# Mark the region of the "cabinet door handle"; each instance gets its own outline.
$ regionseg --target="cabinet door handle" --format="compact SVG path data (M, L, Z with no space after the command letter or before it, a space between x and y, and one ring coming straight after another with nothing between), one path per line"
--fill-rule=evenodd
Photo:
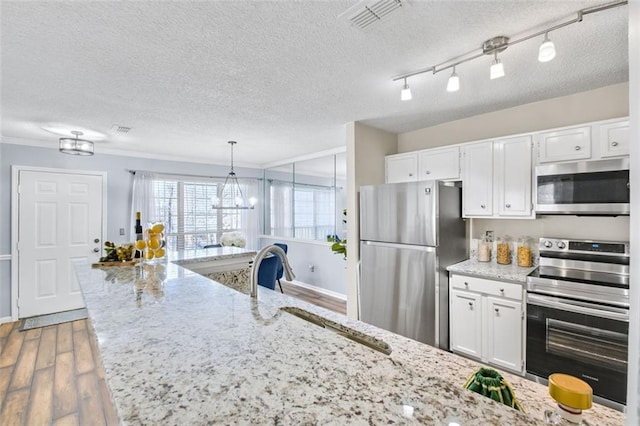
M510 204L506 204L505 206L506 208L510 208L512 206Z
M618 142L616 141L614 141L610 144L614 147L618 146Z
M505 291L505 289L503 288L501 288L500 291L503 295Z
M495 308L496 315L497 314L499 314L499 308Z
M470 308L472 309L473 307L473 302L468 302Z
M469 286L468 282L464 282L465 287L468 287Z
M409 173L409 177L412 177L413 175L413 173Z
M427 170L427 171L425 172L428 176L431 172Z
M577 151L581 150L581 146L575 146L575 150Z
M481 204L480 208L481 207L483 209L487 208L486 207L486 205L485 204Z

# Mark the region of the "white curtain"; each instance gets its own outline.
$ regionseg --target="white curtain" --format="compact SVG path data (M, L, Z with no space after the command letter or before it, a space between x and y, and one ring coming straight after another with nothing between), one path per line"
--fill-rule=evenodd
M145 224L158 221L156 206L153 187L153 180L156 179L156 174L147 172L136 171L134 175L132 192L131 215L130 213L131 223L130 230L134 230L136 212L141 212L141 216L143 227L146 227Z
M264 198L260 196L260 186L258 180L248 180L243 183L243 185L247 192L244 195L246 200L253 198L258 201L257 202L254 209L244 210L241 211L241 223L245 226L242 230L246 238L246 248L254 250L258 250L258 237L262 228L261 225L261 213L263 210L263 204Z
M292 214L293 192L293 185L289 182L272 181L269 186L268 193L265 194L265 198L270 196L269 226L271 235L285 237L293 237L293 221Z

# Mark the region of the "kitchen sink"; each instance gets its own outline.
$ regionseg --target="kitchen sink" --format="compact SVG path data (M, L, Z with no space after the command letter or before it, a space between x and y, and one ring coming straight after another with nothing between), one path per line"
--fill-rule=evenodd
M392 352L391 347L385 342L379 339L367 335L358 331L305 310L295 307L283 307L279 309L313 324L326 329L353 341L382 353L388 355Z

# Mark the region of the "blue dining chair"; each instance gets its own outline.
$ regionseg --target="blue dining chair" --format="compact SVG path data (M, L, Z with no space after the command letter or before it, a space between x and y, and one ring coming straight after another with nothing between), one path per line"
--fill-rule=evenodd
M278 258L279 262L278 268L277 272L276 277L278 284L282 294L283 292L282 286L280 280L283 277L284 269L281 261ZM286 255L288 251L288 247L287 244L281 243L274 243L274 245L280 248L284 251Z
M281 266L281 262L278 256L274 255L263 259L259 266L258 273L258 285L268 288L275 291L275 285L277 278L278 266Z

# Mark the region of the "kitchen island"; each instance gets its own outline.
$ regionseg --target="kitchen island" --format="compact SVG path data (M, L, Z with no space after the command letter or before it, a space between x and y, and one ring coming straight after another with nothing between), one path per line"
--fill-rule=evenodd
M168 261L163 264L94 269L86 265L78 266L78 274L114 405L123 424L367 424L397 423L541 425L542 411L552 406L545 387L522 378L505 374L529 416L463 389L462 384L479 365L474 362L300 301L260 287L258 301ZM389 356L280 310L283 306L297 306L386 342L393 349ZM593 424L622 424L623 414L598 406L590 410L587 419Z

